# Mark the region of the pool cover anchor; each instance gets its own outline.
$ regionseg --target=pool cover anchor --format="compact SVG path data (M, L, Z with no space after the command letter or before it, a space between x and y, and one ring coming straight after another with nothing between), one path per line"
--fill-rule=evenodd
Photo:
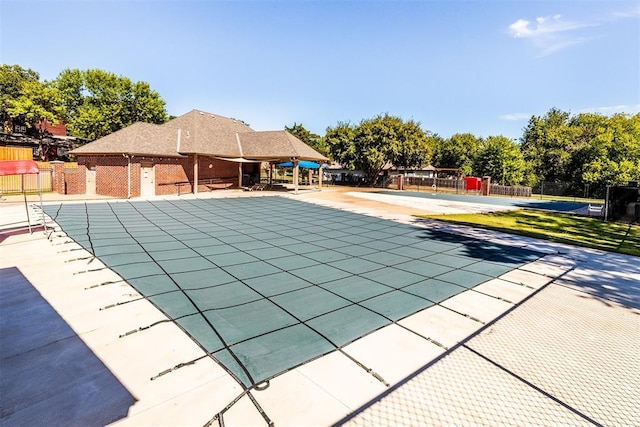
M468 314L460 312L456 310L452 309L448 307L443 307L457 314L467 318L471 320L479 323L483 325L486 325L486 322L483 321Z
M366 371L369 373L375 378L382 383L387 387L390 387L390 383L387 382L381 375L374 371L372 371L374 370L370 368Z
M369 374L371 375L387 387L390 387L390 383L385 380L382 376L373 370L373 369L366 366L362 363L347 353L342 349L337 349L344 355L351 360L358 366L364 370Z
M60 243L53 243L52 241L53 246L57 246L69 244L73 243L77 243L76 242L72 240L68 240ZM60 236L63 237L65 236Z
M172 320L170 319L165 319L163 320L157 321L149 325L140 327L136 329L131 330L123 334L119 335L119 338L123 338L138 332L146 330L150 328L159 324L172 322Z
M78 272L72 274L76 275L83 274L100 271L109 269L107 268L109 267L99 267L101 268L82 270Z
M58 234L54 234L54 232L52 232L47 236L47 239L52 243L53 243L55 239L65 239L63 238L71 239L71 237L69 237L67 233L66 233L62 230L58 231L60 232L55 232ZM72 242L76 242L73 240L69 241Z
M176 370L186 366L190 366L194 364L200 360L205 358L209 356L208 355L204 355L190 361L186 362L180 363L171 368L169 368L165 370L150 378L151 382L159 378Z
M87 256L85 257L80 257L69 259L64 261L65 263L69 263L77 261L81 261L89 259L91 260L86 264L90 264L95 258L95 256Z
M77 247L75 248L67 249L58 251L57 253L64 253L76 251L84 251L85 249L81 247Z
M107 281L92 285L88 286L83 289L88 290L103 286L105 286L111 284L121 283L125 281L123 280L119 280L115 281Z
M103 311L108 309L127 304L133 302L144 300L147 298L141 297L130 300L126 301L122 301L111 304L108 305L100 308L99 311Z
M405 326L395 323L395 324L399 326L403 329L413 334L414 334L422 339L424 339L429 342L447 351L449 350L449 347L448 347L436 340L431 337L422 334L410 329Z

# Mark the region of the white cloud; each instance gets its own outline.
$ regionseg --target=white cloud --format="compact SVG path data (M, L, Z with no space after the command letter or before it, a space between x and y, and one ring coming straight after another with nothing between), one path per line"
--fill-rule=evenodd
M537 17L535 23L522 19L520 19L509 26L509 31L512 36L518 38L545 38L553 34L575 30L590 26L590 24L575 22L568 22L563 20L561 15L557 14L557 15L546 17Z
M611 115L621 113L632 114L636 114L640 113L640 104L630 104L628 105L605 106L586 108L579 111L581 113L597 113L605 115Z
M533 22L522 18L509 25L507 31L513 38L525 39L535 47L538 52L538 57L546 56L575 45L587 42L600 37L583 33L587 28L609 25L617 21L640 16L640 4L631 8L616 11L598 16L584 22L572 21L565 21L560 14L538 17Z
M520 19L509 26L509 31L513 37L519 38L520 37L525 37L530 36L532 31L529 27L530 22L526 20Z
M508 114L501 115L500 114L499 119L509 121L517 121L528 120L532 115L533 114L525 113L510 113Z
M566 21L558 14L556 15L536 18L535 23L524 19L519 19L513 23L508 27L508 31L511 36L515 38L529 39L534 46L539 52L539 57L548 55L572 46L589 40L593 38L575 35L575 32L582 29L598 25L593 23Z

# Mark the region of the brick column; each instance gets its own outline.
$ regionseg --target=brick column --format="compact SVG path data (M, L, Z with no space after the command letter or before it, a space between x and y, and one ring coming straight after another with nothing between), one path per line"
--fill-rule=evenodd
M52 191L56 192L59 194L65 194L65 185L64 166L64 162L60 161L51 161L50 164L52 172L52 177L51 181L52 187Z
M484 196L489 196L490 194L491 177L489 176L484 176L482 177L481 188L481 194Z

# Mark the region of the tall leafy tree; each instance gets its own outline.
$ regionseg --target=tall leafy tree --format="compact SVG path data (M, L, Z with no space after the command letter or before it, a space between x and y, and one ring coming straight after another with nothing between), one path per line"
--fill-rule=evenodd
M631 179L638 179L640 158L640 115L631 116L620 113L610 117L592 113L582 113L572 117L568 113L552 108L544 117L532 117L522 137L522 150L524 157L531 166L539 180L572 182L577 188L584 188L583 185L588 184L595 195L603 195L606 185L623 183Z
M526 169L525 162L519 147L513 140L503 136L491 136L481 141L477 154L474 160L473 171L478 176L491 176L493 182L500 183L506 185L517 185L522 183Z
M607 185L624 184L631 180L640 180L640 113L630 117L623 114L617 114L608 118L601 118L600 124L591 137L577 154L576 169L582 174L576 178L581 180L585 183L591 185L597 195L603 195ZM578 121L584 122L585 117L578 117Z
M329 148L325 140L318 135L307 130L302 124L298 124L294 122L293 126L289 127L285 125L285 130L295 136L303 142L320 153L325 156L329 156Z
M47 121L53 124L64 115L60 94L49 82L40 82L38 73L30 69L25 69L18 65L12 65L2 64L0 68L0 115L3 131L12 132L12 124L26 125L28 134L35 137L41 137L44 132L44 122Z
M340 122L334 127L328 127L324 138L323 138L328 147L331 158L345 167L349 169L355 169L356 159L357 154L355 148L354 142L355 138L356 126L348 122Z
M164 102L157 92L153 91L146 82L133 82L127 77L118 76L113 73L97 69L93 69L84 71L67 69L62 72L53 82L62 95L62 101L66 111L66 120L68 128L73 135L93 140L109 134L139 121L154 123L164 123L168 118Z
M325 138L334 159L349 168L363 171L367 175L370 182L374 182L377 176L388 162L403 168L418 167L429 162L433 151L433 138L420 128L419 124L411 120L406 122L400 118L387 114L383 114L370 119L362 120L356 127L348 123L341 122L334 128L328 128Z
M418 167L429 163L432 157L434 148L434 142L431 134L422 130L419 123L412 120L404 121L400 118L385 114L375 119L381 135L384 135L383 139L383 143L387 143L386 160L396 166L406 169ZM383 132L387 132L386 136Z
M45 122L55 124L64 114L59 91L47 83L41 83L38 81L25 81L22 85L21 93L18 97L8 102L7 112L11 117L20 118L26 125L30 129L33 136L40 137L44 136L46 127Z
M576 144L577 140L574 133L575 129L569 122L570 114L552 107L543 117L532 116L521 139L521 148L524 158L531 166L536 175L538 181L566 181L571 174L570 166L572 153L577 149Z
M440 168L458 168L463 175L471 175L473 167L473 161L479 146L481 139L470 133L457 133L447 139L439 138L436 143L433 161L433 165Z

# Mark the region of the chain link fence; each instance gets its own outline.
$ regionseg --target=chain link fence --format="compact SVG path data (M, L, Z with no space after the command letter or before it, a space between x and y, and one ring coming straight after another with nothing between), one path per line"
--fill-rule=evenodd
M534 195L545 196L552 196L576 199L603 199L605 195L601 190L588 184L569 182L553 182L543 181L532 187L532 192Z
M481 188L478 177L478 185L472 185L464 179L455 177L445 178L410 176L403 176L403 190L431 192L435 193L440 192L474 194L478 195L481 194ZM510 186L495 184L491 184L490 189L490 194L517 197L532 197L532 188L521 186ZM398 183L400 175L393 175L384 181L384 188L398 188Z
M420 176L403 176L403 186L404 190L414 191L435 192L442 191L460 193L467 193L466 182L462 179L450 178L422 177ZM398 188L398 183L400 175L392 175L385 180L384 183L385 188ZM474 190L474 191L469 192L474 194L479 192Z

